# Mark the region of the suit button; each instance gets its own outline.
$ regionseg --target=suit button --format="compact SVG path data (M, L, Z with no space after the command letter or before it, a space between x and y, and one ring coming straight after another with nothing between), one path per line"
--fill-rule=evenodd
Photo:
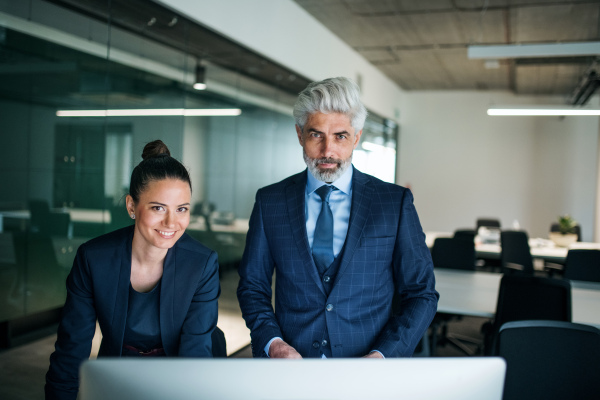
M327 347L328 343L328 341L324 339L325 340L322 340L321 344L323 347Z
M314 341L316 342L313 342L312 347L313 345L313 348L317 349L321 346L320 345L318 341Z
M331 277L330 276L326 276L323 278L323 282L325 283L329 283L331 281Z
M332 304L327 304L326 309L328 311L332 311L334 307L333 306Z

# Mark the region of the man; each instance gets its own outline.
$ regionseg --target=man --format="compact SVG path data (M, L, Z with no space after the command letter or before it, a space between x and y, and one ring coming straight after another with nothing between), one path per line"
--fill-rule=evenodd
M308 169L257 192L244 254L240 268L240 281L237 293L244 319L251 331L253 357L290 358L315 357L409 357L436 313L438 295L434 288L433 265L413 202L412 194L408 189L380 181L355 169L351 163L353 151L359 142L367 112L360 101L358 85L346 78L332 78L310 84L300 95L294 107L297 134ZM272 274L276 270L275 312L272 306ZM392 309L393 296L397 305Z

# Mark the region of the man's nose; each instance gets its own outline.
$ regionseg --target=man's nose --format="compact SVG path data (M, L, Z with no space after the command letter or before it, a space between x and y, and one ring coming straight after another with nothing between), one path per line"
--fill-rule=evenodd
M334 138L331 137L326 135L323 140L322 143L322 154L323 156L328 158L330 157L334 157L334 151L335 145Z

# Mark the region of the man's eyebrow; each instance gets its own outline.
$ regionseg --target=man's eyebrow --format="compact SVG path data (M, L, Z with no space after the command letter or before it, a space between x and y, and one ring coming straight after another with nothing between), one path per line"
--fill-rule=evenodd
M312 132L319 133L323 134L324 132L318 130L313 128L309 128L308 131L308 132ZM342 131L333 133L334 135L345 134L349 134L349 132L345 130Z

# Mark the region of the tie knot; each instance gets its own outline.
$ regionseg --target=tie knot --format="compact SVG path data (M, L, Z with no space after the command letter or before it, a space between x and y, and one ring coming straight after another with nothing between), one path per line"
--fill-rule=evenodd
M319 196L320 196L322 201L327 202L332 191L337 189L337 188L331 185L324 185L320 187L315 191Z

